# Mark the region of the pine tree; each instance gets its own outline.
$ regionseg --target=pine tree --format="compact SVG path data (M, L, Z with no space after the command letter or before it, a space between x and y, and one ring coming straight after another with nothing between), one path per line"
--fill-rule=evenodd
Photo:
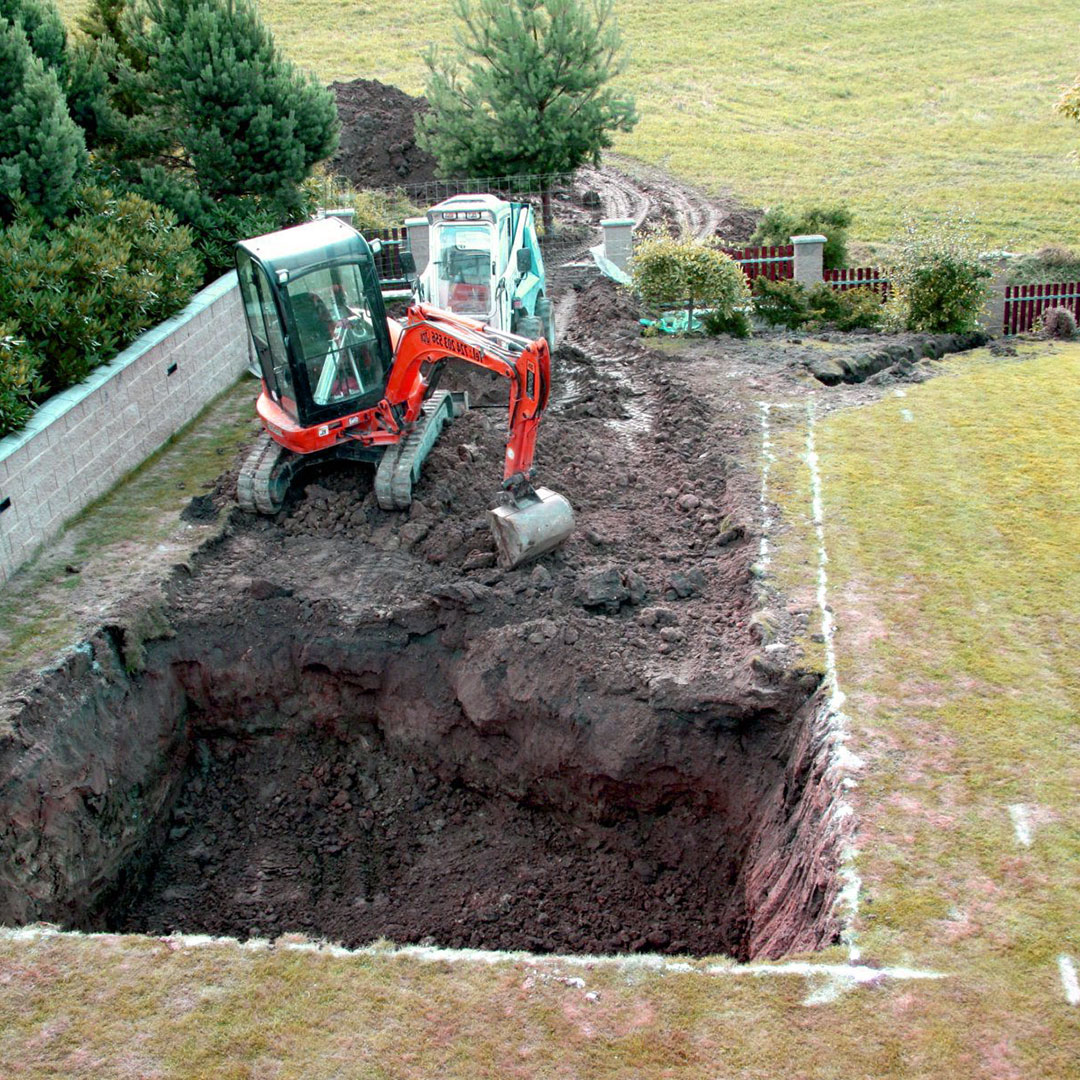
M0 20L5 20L22 28L33 53L43 61L45 67L54 71L63 85L66 78L68 60L67 55L67 35L59 12L50 0L0 0Z
M426 92L432 110L418 122L418 142L436 157L442 174L480 176L565 173L587 162L598 163L601 150L611 145L613 131L630 131L637 121L633 99L606 85L621 69L618 54L622 38L612 15L612 0L455 0L454 9L464 25L455 35L459 52L449 56L432 49L425 58L430 71ZM544 224L551 229L550 199L543 186Z
M302 185L315 163L329 156L337 146L338 124L334 96L283 58L250 0L93 0L81 24L87 36L73 60L73 112L86 129L96 156L111 166L133 189L171 209L195 231L198 245L211 270L223 269L232 262L232 247L237 239L296 220L305 211Z
M150 22L145 41L151 85L158 89L160 106L179 145L178 157L190 168L201 191L212 197L253 194L289 199L291 190L305 179L314 164L330 155L337 146L338 124L333 95L302 73L281 56L251 0L146 0Z
M46 67L40 56L34 54L22 25L0 19L0 193L9 205L22 197L49 219L60 217L70 204L78 175L86 164L87 156L83 136L71 117L55 70Z

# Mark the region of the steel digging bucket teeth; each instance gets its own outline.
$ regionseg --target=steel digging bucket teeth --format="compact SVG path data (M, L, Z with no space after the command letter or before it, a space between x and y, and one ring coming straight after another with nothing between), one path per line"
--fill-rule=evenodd
M511 496L510 504L497 507L489 512L489 524L495 540L500 565L509 569L535 558L556 547L569 537L574 527L573 508L564 497L544 486Z

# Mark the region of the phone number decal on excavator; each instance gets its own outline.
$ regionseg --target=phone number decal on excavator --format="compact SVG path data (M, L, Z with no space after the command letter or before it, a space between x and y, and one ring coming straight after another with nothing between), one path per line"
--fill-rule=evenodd
M437 330L426 328L420 331L420 339L423 344L438 347L475 362L482 362L484 354L483 350L475 346L471 346Z

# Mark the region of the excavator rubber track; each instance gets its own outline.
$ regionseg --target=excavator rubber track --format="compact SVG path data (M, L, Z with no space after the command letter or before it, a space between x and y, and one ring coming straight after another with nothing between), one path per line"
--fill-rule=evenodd
M441 390L435 392L423 403L421 417L407 437L397 444L387 447L376 470L374 488L378 505L385 510L405 510L411 505L413 484L419 479L424 461L434 445L442 429L449 420L462 414L468 408L467 395Z
M245 460L237 479L237 500L241 509L251 513L274 515L282 508L290 484L301 463L301 457L276 443L268 434L263 432Z

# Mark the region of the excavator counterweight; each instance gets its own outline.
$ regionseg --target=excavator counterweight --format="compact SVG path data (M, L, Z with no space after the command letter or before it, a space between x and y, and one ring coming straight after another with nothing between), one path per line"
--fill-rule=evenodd
M443 426L467 407L466 395L434 390L442 367L451 362L467 362L504 376L509 382L509 421L503 481L507 504L491 511L491 523L501 564L512 568L558 546L573 530L573 510L561 494L532 486L531 474L537 429L550 394L550 351L546 339L528 340L469 317L419 303L410 306L403 323L386 317L371 248L354 229L331 217L241 242L236 250L240 289L263 383L256 407L267 434L252 452L238 479L238 499L243 509L272 514L281 509L291 480L307 465L330 457L375 463L375 493L382 509L407 509L423 463Z

